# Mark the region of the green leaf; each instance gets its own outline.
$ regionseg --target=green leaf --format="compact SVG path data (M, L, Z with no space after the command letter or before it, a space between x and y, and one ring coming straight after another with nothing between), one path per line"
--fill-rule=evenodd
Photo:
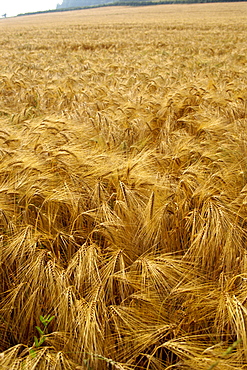
M29 353L32 358L35 358L37 355L34 349L30 349Z
M35 346L38 347L39 347L39 341L37 337L35 336L34 335Z
M46 339L46 337L44 336L42 336L39 341L39 345L42 345Z
M44 330L43 332L42 329L40 327L36 326L35 328L37 329L41 336L45 335L44 334Z
M47 320L48 322L49 324L55 317L56 316L52 316Z

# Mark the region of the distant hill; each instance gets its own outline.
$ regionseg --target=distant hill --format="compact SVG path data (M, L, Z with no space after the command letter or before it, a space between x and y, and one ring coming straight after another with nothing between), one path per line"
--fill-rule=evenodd
M64 9L64 10L69 8L71 9L75 9L88 7L95 6L101 6L106 4L115 5L122 5L135 6L142 5L140 6L147 5L164 4L181 3L201 3L224 2L230 2L247 1L245 0L63 0L61 4L57 4L57 5L56 9L59 10Z
M52 9L48 10L33 12L21 13L16 16L19 16L41 14L47 13L60 12L90 8L104 7L113 6L145 6L167 4L181 4L204 3L227 2L244 2L247 0L63 0L61 4L57 4L56 9Z
M60 4L57 4L57 5L56 9L73 8L83 7L87 6L100 5L113 2L113 0L63 0L64 1Z

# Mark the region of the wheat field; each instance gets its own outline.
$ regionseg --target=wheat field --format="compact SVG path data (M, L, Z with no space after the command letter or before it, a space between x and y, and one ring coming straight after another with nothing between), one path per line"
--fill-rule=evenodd
M139 8L117 7L0 19L0 337L0 370L15 370L242 370L247 369L247 87L247 2L223 4L167 5Z

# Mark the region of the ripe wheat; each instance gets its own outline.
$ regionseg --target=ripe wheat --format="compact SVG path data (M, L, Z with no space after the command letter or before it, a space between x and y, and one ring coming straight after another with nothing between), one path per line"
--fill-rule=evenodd
M243 370L247 365L246 337L247 303L246 215L247 147L246 3L174 5L130 9L126 7L106 8L59 14L52 14L5 19L0 22L0 363L0 369L72 369L91 369L208 370L214 367L218 369ZM35 347L39 317L53 316L41 345ZM234 343L238 344L225 355L227 348Z

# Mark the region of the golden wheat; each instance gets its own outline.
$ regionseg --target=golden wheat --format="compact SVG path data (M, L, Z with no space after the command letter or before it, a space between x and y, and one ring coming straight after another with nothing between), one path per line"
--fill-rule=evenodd
M0 369L74 369L92 369L206 370L213 369L244 370L247 365L246 337L247 313L246 214L247 150L246 2L221 4L172 5L140 8L116 7L3 19L0 23L0 258ZM34 337L39 335L40 316L54 316L45 333L45 342L39 347Z

